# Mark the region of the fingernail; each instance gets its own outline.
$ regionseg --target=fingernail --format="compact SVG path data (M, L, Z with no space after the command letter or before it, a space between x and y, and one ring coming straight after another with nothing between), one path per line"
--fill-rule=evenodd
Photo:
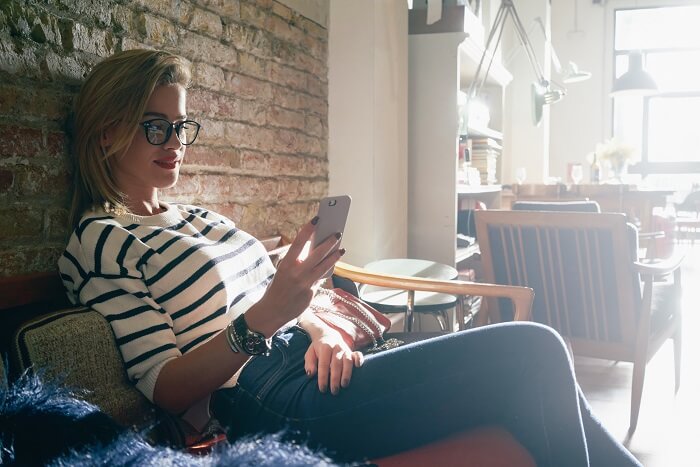
M316 225L319 219L319 218L320 217L316 216L311 220L311 224L314 225Z
M340 256L343 256L346 252L347 251L343 248L341 248L340 250L339 248Z
M312 374L311 370L306 370L306 373L309 378L310 376L311 378Z
M331 390L332 395L337 395L339 391L337 387L333 388Z
M339 239L342 237L342 233L339 232L335 234L335 236L338 240Z

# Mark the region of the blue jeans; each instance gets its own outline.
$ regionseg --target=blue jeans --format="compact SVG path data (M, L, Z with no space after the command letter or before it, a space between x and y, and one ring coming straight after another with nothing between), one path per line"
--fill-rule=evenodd
M236 437L255 433L284 431L295 434L297 440L325 449L334 459L341 461L372 459L408 449L469 428L487 425L499 425L505 428L528 449L540 466L617 466L640 465L623 446L616 442L593 416L575 380L572 366L560 336L547 327L533 323L507 323L454 333L367 356L363 367L354 369L350 385L335 396L318 390L316 377L310 378L304 372L304 356L310 341L302 329L294 328L274 338L272 356L253 358L241 373L237 387L216 391L213 404L214 414Z

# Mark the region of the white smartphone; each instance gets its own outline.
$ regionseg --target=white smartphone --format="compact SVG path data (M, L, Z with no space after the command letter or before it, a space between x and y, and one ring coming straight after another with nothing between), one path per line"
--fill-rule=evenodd
M351 197L347 195L334 196L323 198L320 202L317 215L318 220L311 238L310 243L312 248L316 247L329 237L338 233L343 233L349 212L351 201ZM329 277L332 272L331 268L323 277Z
M339 232L342 233L345 227L351 202L351 197L347 195L334 196L323 198L320 202L317 215L318 221L311 239L311 243L314 248L320 244L330 236Z

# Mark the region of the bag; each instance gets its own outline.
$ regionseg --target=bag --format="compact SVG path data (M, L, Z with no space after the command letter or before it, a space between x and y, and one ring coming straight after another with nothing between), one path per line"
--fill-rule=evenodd
M391 327L391 322L388 317L353 295L339 288L329 289L320 288L310 306L315 315L326 324L344 334L353 345L353 350L362 350L366 353L372 353L393 348L400 346L404 342L394 338L384 339L384 333Z

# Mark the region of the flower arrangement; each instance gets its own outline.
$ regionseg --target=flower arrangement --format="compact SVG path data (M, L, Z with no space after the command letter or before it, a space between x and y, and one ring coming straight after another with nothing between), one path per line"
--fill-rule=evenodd
M589 160L593 159L594 155L597 160L608 164L613 171L618 172L631 160L637 156L637 149L635 146L620 142L614 138L612 138L602 143L597 144L594 152L589 155Z

